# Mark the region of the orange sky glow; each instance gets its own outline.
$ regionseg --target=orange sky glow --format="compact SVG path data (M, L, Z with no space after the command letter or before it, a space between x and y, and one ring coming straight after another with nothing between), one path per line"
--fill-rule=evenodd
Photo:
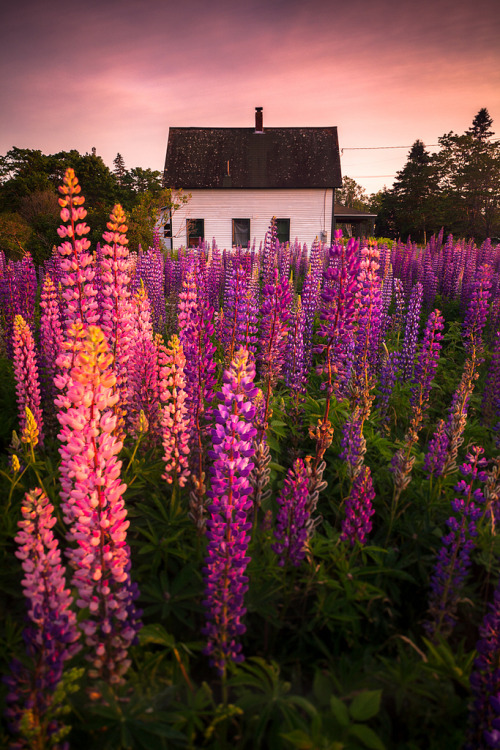
M352 177L370 193L392 183L395 173L404 166L409 148L418 137L434 152L438 137L449 131L464 132L481 106L487 108L494 121L493 129L500 139L500 14L497 0L456 1L354 0L341 4L328 0L249 0L244 5L224 0L112 0L65 4L51 0L27 0L2 11L0 55L0 155L14 146L50 153L74 148L84 154L95 147L109 167L119 151L128 167L163 169L169 126L254 126L254 106L264 107L264 126L338 126L343 173Z

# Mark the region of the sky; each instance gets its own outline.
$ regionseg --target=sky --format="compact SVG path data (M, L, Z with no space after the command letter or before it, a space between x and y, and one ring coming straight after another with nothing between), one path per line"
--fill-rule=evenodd
M57 0L10 1L0 12L0 155L13 147L39 149L46 154L73 149L89 154L93 147L111 169L117 152L121 153L127 166L163 170L169 126L226 127L253 127L255 106L263 106L264 126L338 126L342 173L354 178L369 194L392 184L396 172L404 167L410 146L419 138L434 152L440 136L449 132L464 133L481 107L486 107L493 119L493 130L500 136L500 13L497 0L323 0L90 0L68 3Z

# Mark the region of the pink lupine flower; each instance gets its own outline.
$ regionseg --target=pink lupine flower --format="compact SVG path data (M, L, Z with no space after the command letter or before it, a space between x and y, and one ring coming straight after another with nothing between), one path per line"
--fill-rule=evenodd
M128 375L128 363L130 355L132 310L130 300L130 277L128 273L128 241L125 234L127 230L125 213L118 203L114 208L107 226L108 231L104 232L103 237L106 243L101 249L101 260L99 270L102 296L100 325L107 339L114 361L114 368L117 379L116 388L119 395L117 406L118 424L120 431L119 437L123 438L122 424L126 416L126 394Z
M87 324L97 323L99 317L96 298L97 291L93 283L95 275L95 271L93 267L93 256L88 251L90 247L90 242L85 236L91 230L84 221L87 213L83 206L85 199L80 195L81 189L73 169L68 167L64 176L63 185L58 188L63 197L58 199L62 209L60 213L63 223L57 230L60 237L64 240L58 248L62 275L61 282L64 289L62 296L66 302L65 310L66 314L64 325L66 330L77 320Z
M186 483L189 473L188 461L187 457L189 453L189 430L190 420L188 411L185 404L187 396L185 388L186 382L184 369L186 362L182 346L178 337L174 335L170 340L168 346L160 349L159 359L160 367L160 398L163 403L162 418L162 433L164 452L165 472L162 476L170 484L176 480L182 488Z
M14 356L14 372L15 376L19 419L21 430L24 431L26 424L26 407L30 410L36 422L39 442L43 445L43 419L42 415L38 369L36 358L34 340L30 328L21 315L17 315L14 320L13 344Z
M89 658L93 666L89 676L105 678L112 683L120 682L130 663L127 657L128 648L135 639L138 628L138 615L134 606L137 590L130 577L130 550L126 542L126 534L129 524L123 498L126 487L120 480L121 462L116 459L123 444L115 437L116 419L113 408L118 397L114 391L116 380L112 367L112 358L105 338L100 328L91 325L85 330L79 322L73 326L84 331L84 339L77 330L73 337L81 343L75 355L75 363L70 372L65 394L58 399L60 424L62 505L65 521L69 526L68 539L78 544L67 552L73 569L73 584L78 590L77 606L90 612L81 624L87 646L93 650Z
M51 277L46 273L42 288L40 305L41 309L40 328L40 338L41 360L44 391L47 397L43 405L47 404L46 411L47 416L50 421L55 419L54 414L53 401L57 393L54 382L54 378L57 374L56 359L62 351L63 334L57 292Z

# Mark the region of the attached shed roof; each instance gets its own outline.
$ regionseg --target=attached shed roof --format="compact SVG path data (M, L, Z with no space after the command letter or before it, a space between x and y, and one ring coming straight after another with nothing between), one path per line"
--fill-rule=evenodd
M343 221L347 223L351 220L356 221L360 221L377 217L377 213L371 213L367 211L345 206L337 203L334 203L334 213L337 220L341 222Z
M315 188L340 187L342 183L337 127L265 128L263 133L251 128L213 128L171 127L169 133L163 184L167 187L188 189L205 188Z

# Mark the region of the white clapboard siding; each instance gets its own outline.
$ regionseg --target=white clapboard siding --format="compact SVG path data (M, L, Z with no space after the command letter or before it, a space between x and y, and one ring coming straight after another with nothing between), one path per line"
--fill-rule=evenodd
M173 247L177 248L186 245L186 219L204 219L205 240L210 243L214 238L219 249L232 248L232 219L250 219L250 238L251 244L255 240L257 248L264 238L272 217L290 219L290 242L294 243L295 239L310 246L316 237L321 238L321 233L326 231L326 242L330 242L331 233L333 188L312 189L223 189L215 190L205 189L185 190L192 195L190 201L174 213L172 225Z

